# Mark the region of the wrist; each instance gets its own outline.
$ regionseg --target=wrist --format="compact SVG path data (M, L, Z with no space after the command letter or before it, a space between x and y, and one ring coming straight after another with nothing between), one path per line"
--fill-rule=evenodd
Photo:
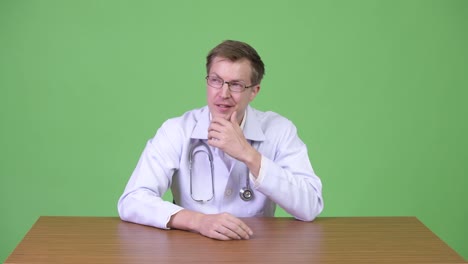
M246 156L246 159L244 163L245 163L254 177L257 177L259 174L260 169L261 165L261 161L262 157L261 155L255 148L251 147L251 152L250 150Z
M189 221L188 222L188 226L189 230L194 231L199 233L200 232L200 228L204 214L196 212L192 212L192 214Z
M201 220L202 220L203 214L198 212L193 211L186 209L184 209L171 216L171 218L169 222L168 223L168 227L182 230L193 231L199 232Z

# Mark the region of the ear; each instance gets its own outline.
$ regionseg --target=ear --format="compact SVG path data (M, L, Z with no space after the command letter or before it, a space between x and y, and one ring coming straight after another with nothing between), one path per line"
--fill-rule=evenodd
M256 85L256 86L249 88L251 89L250 98L250 102L253 101L259 92L260 90L260 85Z

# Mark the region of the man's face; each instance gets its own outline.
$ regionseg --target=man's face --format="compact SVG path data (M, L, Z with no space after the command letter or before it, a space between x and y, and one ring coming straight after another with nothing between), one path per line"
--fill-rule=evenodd
M237 120L240 124L242 120L247 106L253 100L260 90L260 85L256 85L241 92L236 93L229 91L228 84L224 84L221 88L217 89L212 87L207 84L207 103L212 117L221 117L228 120L234 111L237 111ZM234 62L222 57L215 57L212 62L208 76L215 76L222 79L227 82L242 82L248 86L252 85L251 80L251 66L248 60L244 59Z

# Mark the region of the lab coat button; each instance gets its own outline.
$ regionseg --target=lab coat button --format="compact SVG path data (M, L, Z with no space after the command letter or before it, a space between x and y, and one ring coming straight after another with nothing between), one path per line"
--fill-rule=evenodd
M225 192L226 197L227 196L230 196L232 194L232 190L231 189L227 189Z

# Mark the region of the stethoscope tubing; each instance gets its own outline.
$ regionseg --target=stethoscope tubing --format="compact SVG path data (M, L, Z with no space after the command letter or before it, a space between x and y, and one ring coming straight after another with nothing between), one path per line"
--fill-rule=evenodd
M214 185L214 168L213 155L211 150L209 146L202 140L198 140L197 144L192 144L189 154L189 166L190 188L190 194L192 199L197 202L204 203L211 201L214 197L215 190ZM193 170L194 160L193 162L194 156L198 153L206 153L210 164L211 188L212 189L210 198L205 200L203 199L198 199L194 197L193 190ZM240 197L243 201L250 201L254 198L254 194L250 186L249 174L247 170L246 178L246 182L245 187L241 188L239 193ZM204 151L200 149L198 150L195 149L199 147L202 147L206 150Z
M200 140L197 144L193 144L190 150L189 155L189 163L190 185L190 192L191 198L195 201L202 203L204 203L210 201L214 198L214 173L213 156L211 150L208 145L204 142ZM208 157L210 165L211 183L211 190L212 188L211 196L210 198L206 200L200 199L196 199L193 194L193 174L192 176L193 166L194 162L193 161L195 154L200 153L198 152L205 153L209 156ZM204 147L206 151L198 150L194 152L195 148L200 147L198 146L202 146Z

